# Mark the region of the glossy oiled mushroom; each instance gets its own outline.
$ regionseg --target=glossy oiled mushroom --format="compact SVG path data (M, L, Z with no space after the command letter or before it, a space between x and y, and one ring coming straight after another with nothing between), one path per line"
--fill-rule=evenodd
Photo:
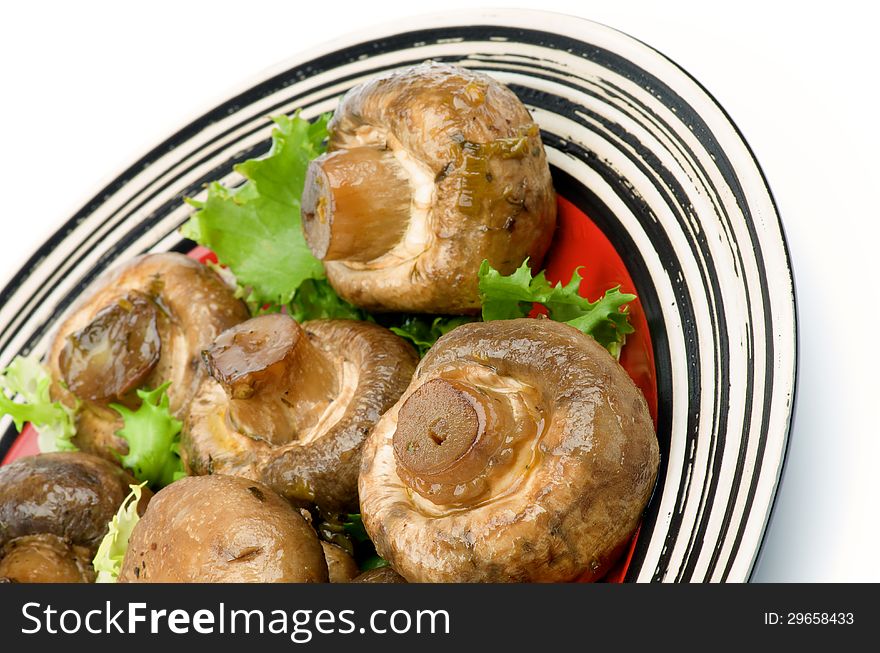
M491 77L466 69L438 63L427 63L371 79L349 91L341 101L331 122L328 153L311 162L302 199L303 228L312 253L324 261L329 281L342 297L369 310L409 311L443 313L475 313L479 310L477 272L483 258L504 274L512 273L527 257L538 266L553 237L556 213L555 196L540 134L527 109L512 91Z
M148 509L132 532L119 576L119 582L327 582L328 572L322 548L315 531L293 507L264 484L243 478L216 475L184 478L166 487L155 495Z
M211 375L197 394L187 417L182 438L182 458L191 474L223 473L261 480L285 497L302 505L313 503L330 512L357 509L357 482L362 444L369 430L406 389L418 359L410 346L385 328L366 322L342 320L316 320L300 325L284 313L256 317L222 333L204 353L205 364Z
M441 338L423 359L409 388L394 407L384 415L365 445L359 485L363 522L378 551L406 580L422 582L551 582L598 578L604 573L633 533L654 485L659 459L657 440L645 400L627 374L602 346L572 327L542 318L465 324Z
M322 540L321 543L328 568L330 583L346 583L351 581L360 574L359 569L354 559L343 549L339 546Z
M22 458L0 468L0 578L17 582L93 582L95 577L92 560L112 518L136 481L127 472L99 457L79 452L43 454ZM139 510L143 510L150 495L149 490L144 489Z
M53 394L69 405L80 404L74 441L79 448L116 461L115 452L125 453L127 444L114 433L122 426L120 415L109 407L112 402L137 408L137 388L154 388L170 380L169 396L171 412L178 416L184 411L206 374L200 363L200 352L223 330L248 318L247 307L233 296L233 292L214 272L197 261L176 253L141 255L102 277L93 292L81 299L58 330L49 353L48 364L54 381Z

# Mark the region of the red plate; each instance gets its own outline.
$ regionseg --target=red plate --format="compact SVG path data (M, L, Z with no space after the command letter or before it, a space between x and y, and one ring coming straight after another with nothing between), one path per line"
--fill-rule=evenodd
M576 268L585 267L581 272L584 277L580 287L580 295L592 299L600 297L608 288L619 285L622 292L635 293L635 287L622 259L608 239L585 213L561 196L558 201L559 225L554 245L546 262L546 276L551 281L567 282ZM630 304L630 321L636 332L629 335L620 359L621 364L645 395L656 429L657 413L657 388L653 349L646 319L641 305L638 299ZM6 464L20 457L39 453L36 432L27 424L6 455L2 464ZM638 537L637 531L621 559L605 578L605 582L623 583ZM188 254L202 262L216 262L216 256L207 248L197 247Z

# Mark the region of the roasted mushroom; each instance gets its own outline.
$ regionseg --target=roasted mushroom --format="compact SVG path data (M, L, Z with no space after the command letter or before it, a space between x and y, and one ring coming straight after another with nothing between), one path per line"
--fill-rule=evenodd
M489 76L459 67L436 63L426 63L372 79L350 90L342 99L331 122L328 152L310 163L302 200L302 220L307 242L315 256L324 261L329 281L340 296L357 305L375 311L405 311L447 313L475 313L479 310L477 274L483 258L504 274L510 274L529 256L532 266L539 266L553 235L556 214L555 195L539 131L526 108L511 90Z
M198 392L187 417L182 438L182 459L191 474L221 473L261 480L290 500L302 505L314 503L330 512L357 510L357 482L362 444L369 430L406 389L418 359L410 346L389 331L372 323L343 320L317 320L301 325L283 313L257 317L223 332L203 354L210 376Z
M339 546L325 541L321 541L322 546L329 573L329 579L331 583L346 583L352 581L360 572L355 560L343 549Z
M322 548L315 531L293 507L264 484L247 479L217 475L183 478L157 493L131 535L118 580L126 582L328 582L328 572Z
M657 439L644 397L618 363L594 339L567 325L545 319L523 319L465 324L441 338L423 359L410 386L395 406L384 415L365 444L359 486L363 522L379 553L409 582L512 582L590 580L602 576L635 530L655 482L659 458Z
M22 458L0 468L0 578L17 582L93 582L95 577L92 560L112 518L136 481L127 472L99 457L79 452L43 454ZM151 494L145 489L138 509L143 510Z
M82 450L92 452L115 461L117 452L125 453L128 445L114 433L122 426L120 415L108 406L114 402L136 408L138 401L135 390L142 387L154 388L168 381L172 382L168 391L172 413L179 417L206 375L200 363L200 352L223 330L248 318L247 308L214 272L197 261L175 253L143 255L104 276L94 292L80 300L58 331L50 349L48 364L54 381L53 394L70 406L81 402L74 442Z

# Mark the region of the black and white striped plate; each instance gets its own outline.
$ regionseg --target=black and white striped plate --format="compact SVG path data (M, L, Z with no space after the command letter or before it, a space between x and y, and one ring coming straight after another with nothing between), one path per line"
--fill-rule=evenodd
M748 580L763 535L782 467L795 387L796 333L793 287L783 234L770 192L754 157L723 109L684 71L650 47L607 27L567 16L536 12L476 12L409 19L344 38L286 62L234 97L175 133L98 193L47 241L0 294L0 365L29 350L45 351L51 330L78 295L107 267L146 251L169 250L185 246L176 230L190 212L181 199L200 193L205 182L218 179L235 184L232 164L265 152L271 127L265 116L301 108L307 118L332 109L342 92L379 72L431 58L485 70L511 86L528 105L541 128L555 174L581 183L591 200L590 213L625 259L647 314L655 350L659 396L658 432L663 460L657 489L648 510L627 578L634 581ZM5 422L1 454L10 446L14 434Z

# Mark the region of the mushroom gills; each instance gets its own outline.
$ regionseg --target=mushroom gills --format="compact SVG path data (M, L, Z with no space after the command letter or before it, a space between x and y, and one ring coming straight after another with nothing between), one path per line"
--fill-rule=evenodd
M200 353L221 331L248 318L248 308L215 272L196 260L179 253L167 252L141 255L104 273L96 282L92 291L82 296L59 327L49 349L47 363L53 382L50 391L53 399L71 407L77 406L75 444L81 450L97 454L114 463L118 462L118 453L127 451L127 441L117 433L123 425L120 414L108 406L113 401L134 410L142 404L136 389L154 389L168 382L169 410L175 418L181 418L207 374L200 362Z
M203 355L209 375L191 405L181 437L182 460L189 473L237 475L261 481L301 508L315 505L327 512L357 512L357 482L362 444L381 414L394 404L408 385L418 360L411 345L378 324L352 320L314 320L301 325L284 313L256 317L222 334Z
M399 242L406 229L413 194L407 174L391 151L367 146L326 153L311 162L308 169L302 201L302 216L304 232L308 243L317 258L324 260L370 261L388 252Z
M362 144L381 142L391 152L408 179L411 192L411 203L409 207L405 230L395 243L393 247L368 262L352 259L345 262L351 269L360 270L379 269L400 264L417 258L431 247L434 238L430 225L432 207L436 200L436 176L430 167L407 151L393 135L373 127L364 127L357 131L356 142ZM369 238L373 238L373 233L369 233Z

